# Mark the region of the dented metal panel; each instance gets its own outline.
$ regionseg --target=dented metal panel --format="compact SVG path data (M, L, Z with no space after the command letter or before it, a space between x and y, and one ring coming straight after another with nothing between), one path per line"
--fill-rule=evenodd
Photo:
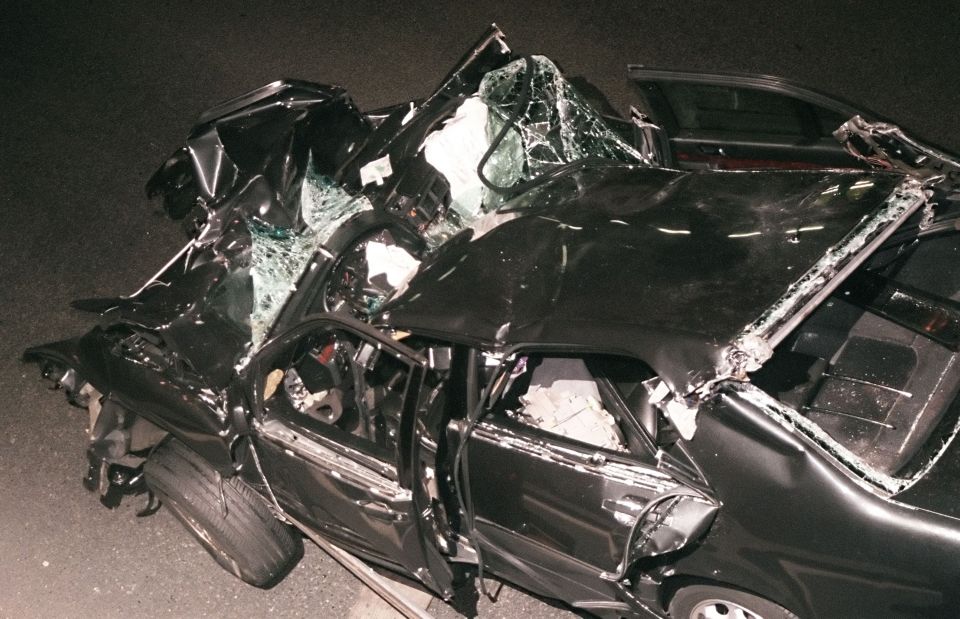
M878 168L898 171L923 182L924 186L935 187L945 190L956 190L960 185L960 161L957 157L918 141L905 134L901 128L893 124L881 122L868 122L860 116L854 116L835 131L834 135L845 147L850 154Z
M622 351L648 362L676 393L688 394L725 371L725 349L755 320L793 290L815 264L822 286L835 275L822 261L824 254L852 259L874 235L865 233L859 243L856 230L882 231L919 206L922 195L896 175L836 171L688 173L611 164L588 167L504 205L520 214L474 241L450 247L412 280L406 292L385 308L384 320L398 327L449 333L472 340L499 344L526 342L563 344ZM811 296L822 289L810 286Z
M801 430L854 471L861 478L889 493L895 493L903 489L911 480L900 480L876 470L828 435L821 427L798 412L776 400L755 386L745 383L734 388L740 397L789 427Z
M164 163L147 184L148 196L162 196L166 212L174 219L182 220L191 240L181 253L131 297L82 302L78 306L95 311L108 311L106 319L160 332L170 350L184 358L217 389L226 385L238 360L247 354L252 341L261 341L274 316L300 273L293 271L342 221L328 201L317 200L312 189L321 175L332 175L345 156L346 145L365 136L371 128L342 89L297 81L275 82L204 113L187 140L187 144ZM295 257L294 264L284 264L277 278L264 280L264 270Z

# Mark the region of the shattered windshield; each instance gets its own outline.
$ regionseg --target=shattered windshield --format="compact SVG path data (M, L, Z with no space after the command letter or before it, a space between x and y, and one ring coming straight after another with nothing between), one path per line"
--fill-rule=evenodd
M353 196L329 179L311 170L304 180L301 198L301 215L307 226L301 231L272 227L252 222L248 223L252 241L251 273L254 297L253 311L250 318L253 346L257 347L263 340L289 295L294 291L296 282L313 255L346 220L363 211L372 210L373 206L364 195Z
M424 140L426 159L450 181L451 196L450 213L425 230L427 241L435 248L465 227L485 230L501 221L492 214L504 201L527 189L531 181L574 162L592 159L647 165L651 163L609 126L595 109L578 93L553 62L542 56L531 56L516 60L485 74L476 93L461 104L451 119Z
M483 174L494 186L510 188L521 182L538 176L560 165L588 158L598 158L637 164L648 163L640 153L613 131L562 75L556 65L544 56L532 56L514 61L502 68L487 73L480 85L478 96L488 107L490 114L487 126L488 137L494 149L482 169ZM495 203L498 196L488 194L488 201ZM509 126L501 139L497 141L505 126Z
M646 163L640 154L609 127L595 110L578 94L550 60L540 55L514 61L485 75L475 95L467 98L444 125L423 139L427 159L450 183L452 215L432 221L423 232L433 249L498 206L517 185L561 165L588 158L599 158L630 163ZM253 248L251 270L255 300L251 322L253 347L260 345L311 257L346 220L363 211L375 209L369 198L361 194L355 197L331 179L321 175L311 166L303 182L301 216L307 227L298 231L250 223ZM485 153L484 177L476 171ZM370 302L379 306L389 290ZM400 276L398 284L409 278ZM420 262L409 258L411 264Z

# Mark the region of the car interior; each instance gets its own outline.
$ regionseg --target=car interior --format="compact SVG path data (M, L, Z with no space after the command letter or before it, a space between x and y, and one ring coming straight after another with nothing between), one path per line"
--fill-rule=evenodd
M772 358L750 378L753 383L815 422L835 440L872 467L890 476L909 477L920 471L942 442L939 437L955 428L960 409L956 401L960 390L955 313L960 307L960 273L941 267L960 252L960 235L954 233L911 240L889 242L777 348Z
M336 433L338 439L353 437L349 442L355 446L374 448L376 455L394 453L400 418L411 368L399 358L345 331L329 330L309 335L300 340L283 362L274 364L275 368L267 377L264 398L268 411L298 425L317 430L322 434Z
M496 378L488 399L488 406L494 415L587 445L616 452L629 452L635 455L650 454L661 433L669 433L664 421L650 402L649 394L657 375L645 364L635 359L609 355L562 355L529 353L519 355L507 364L509 369Z

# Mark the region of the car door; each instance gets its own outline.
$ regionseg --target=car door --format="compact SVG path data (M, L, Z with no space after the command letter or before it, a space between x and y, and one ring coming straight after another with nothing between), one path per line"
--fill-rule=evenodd
M630 64L627 73L639 96L641 109L662 131L659 142L664 166L685 169L773 169L864 168L866 164L849 155L832 135L839 126L855 115L874 118L873 114L814 91L772 76L683 72L647 68Z
M706 487L680 472L662 452L659 457L649 434L640 426L643 415L629 413L622 400L603 386L610 382L590 374L598 359L589 357L590 371L583 356L528 354L505 364L475 415L477 420L462 451L460 469L466 491L473 534L485 567L542 595L560 598L580 608L614 610L624 601L619 584L636 560L672 552L696 541L709 528L718 508ZM549 381L537 377L537 372L553 373ZM582 407L587 412L570 416L572 410ZM637 379L632 385L643 391Z
M247 371L247 392L256 420L253 434L264 478L283 509L320 532L368 558L400 566L445 598L452 594L452 573L436 546L435 526L429 518L429 498L412 462L419 462L420 441L415 440L414 421L427 361L412 350L352 318L328 314L310 318L267 344L251 361Z

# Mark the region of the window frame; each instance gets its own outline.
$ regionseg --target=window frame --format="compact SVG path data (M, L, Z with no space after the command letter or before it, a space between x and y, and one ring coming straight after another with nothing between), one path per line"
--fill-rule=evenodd
M618 388L607 377L594 373L584 357L595 356L619 357L651 367L640 359L622 354L591 350L573 350L565 348L517 347L510 350L504 354L491 379L482 390L479 401L484 410L480 423L502 424L516 433L533 440L562 444L567 443L580 450L593 450L606 456L636 463L650 464L655 462L660 451L652 437L628 408ZM500 405L506 387L497 388L519 357L534 355L545 357L562 357L583 359L600 392L602 405L607 412L615 417L627 443L624 451L612 450L550 431L508 416ZM637 439L643 450L642 454L630 449L630 438ZM482 372L482 364L478 364L477 372ZM607 408L608 403L613 406L613 411ZM495 394L496 400L490 401Z
M299 431L304 431L314 438L352 458L358 455L366 461L366 465L395 480L405 480L408 466L403 456L405 449L404 433L411 434L415 414L416 402L411 403L411 399L418 400L421 386L425 376L426 359L413 350L364 323L347 316L332 314L316 314L307 317L298 325L267 343L252 359L241 375L246 386L245 395L254 418L261 421L275 418ZM337 331L343 331L376 348L378 354L389 354L408 368L396 438L391 448L383 447L368 439L302 414L283 397L278 400L284 404L269 404L263 398L266 376L275 369L283 369L276 363L287 355L287 364L293 349L307 336ZM391 474L386 474L385 466L390 468Z

